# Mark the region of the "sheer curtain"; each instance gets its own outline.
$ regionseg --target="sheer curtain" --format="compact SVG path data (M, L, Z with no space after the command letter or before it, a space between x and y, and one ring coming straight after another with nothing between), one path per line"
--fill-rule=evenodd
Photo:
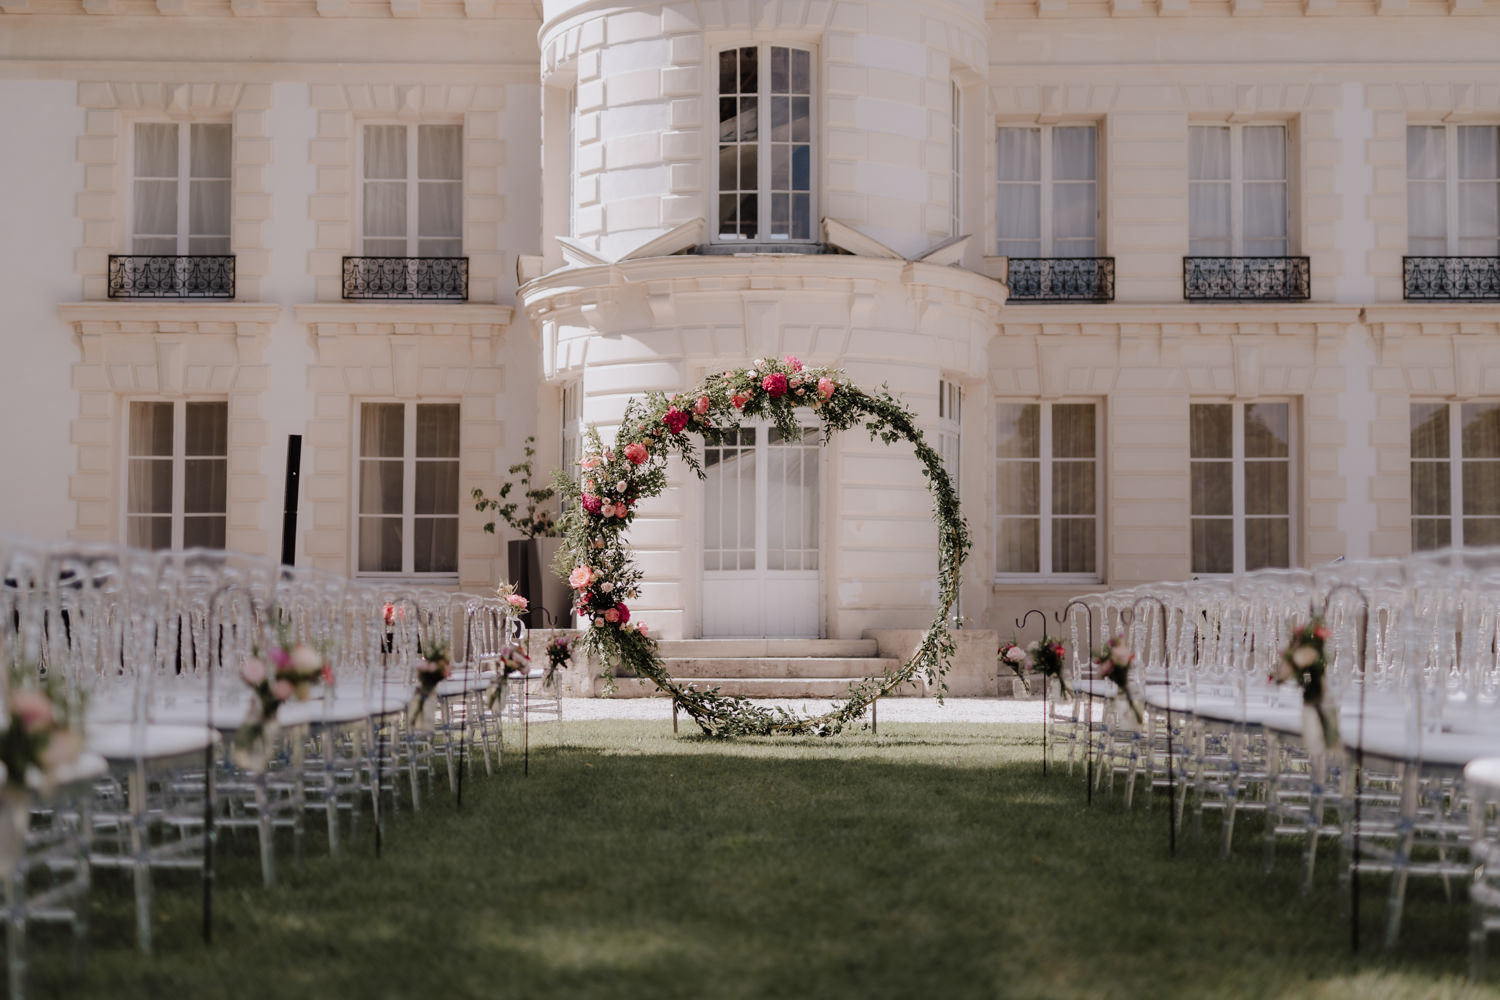
M1450 404L1443 402L1423 402L1410 405L1410 460L1411 542L1414 551L1446 547L1452 543L1452 507L1450 453Z
M1463 463L1462 478L1463 545L1468 546L1500 544L1500 406L1492 402L1463 403L1460 408Z
M1042 571L1040 539L1041 405L1032 403L996 403L996 498L998 521L996 536L997 571L1004 573L1038 573Z
M367 125L364 129L363 172L363 248L366 256L407 256L443 257L462 256L462 125Z
M423 125L417 127L418 223L417 256L452 257L462 255L462 173L463 151L462 127L458 125Z
M141 254L226 254L230 253L231 127L228 123L196 123L184 126L173 123L137 123L134 130L132 250Z
M1051 406L1052 484L1051 511L1052 572L1057 573L1092 573L1096 567L1096 420L1094 404L1058 404Z
M1286 130L1284 126L1245 126L1242 131L1243 155L1243 255L1278 257L1288 254L1287 227L1288 220Z
M1457 254L1491 256L1500 254L1500 127L1486 125L1457 127L1458 197L1459 237Z
M193 124L189 127L190 143L189 168L187 254L230 254L231 126L227 124Z
M1189 256L1229 256L1234 254L1232 226L1232 202L1231 129L1227 126L1192 126L1189 130Z
M1448 254L1446 192L1446 128L1440 126L1407 126L1407 197L1408 253L1421 256L1442 256Z
M134 130L134 166L132 251L139 254L176 254L178 250L178 205L177 186L179 155L178 150L178 125L166 123L137 123Z
M1093 257L1097 255L1096 227L1097 217L1096 184L1097 160L1097 131L1095 126L1057 126L1052 129L1052 244L1050 257Z
M166 549L172 546L172 480L174 424L173 404L169 402L134 401L129 404L129 419L127 448L126 541L133 548Z
M1043 256L1041 220L1041 129L1032 127L1002 127L997 129L998 145L996 222L998 237L997 254L1024 258Z
M460 441L460 406L456 404L417 404L416 409L416 434L414 518L413 534L414 550L413 571L419 573L449 573L457 571L457 551Z
M363 199L363 251L366 256L408 256L407 243L407 148L406 127L397 125L367 125L364 130L363 166L364 170Z

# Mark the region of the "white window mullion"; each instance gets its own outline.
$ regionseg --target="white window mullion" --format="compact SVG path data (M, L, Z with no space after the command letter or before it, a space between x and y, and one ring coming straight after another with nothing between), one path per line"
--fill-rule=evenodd
M406 192L406 248L408 257L415 257L419 255L418 235L420 231L418 184L419 167L418 160L418 127L411 125L405 126L407 151ZM415 411L409 407L409 411L414 421Z
M402 530L402 574L410 574L414 571L415 559L415 518L417 415L415 404L409 402L404 405L403 431Z
M1444 147L1446 168L1445 179L1445 206L1447 225L1447 244L1446 251L1449 256L1458 256L1460 235L1459 196L1458 126L1452 123L1444 125ZM1461 532L1454 535L1456 539L1461 538ZM1453 415L1455 419L1459 415L1456 410ZM1456 419L1451 424L1456 426Z
M185 450L186 434L184 401L179 399L173 402L173 436L171 510L172 527L171 532L173 550L183 549L185 510Z
M1461 547L1465 544L1463 511L1462 478L1464 456L1462 449L1462 409L1460 403L1449 403L1449 445L1448 449L1449 459L1451 522L1450 539L1452 545Z
M1244 403L1235 403L1232 407L1232 443L1231 447L1233 538L1234 552L1233 559L1234 573L1245 573L1246 560L1245 471Z
M1052 457L1053 453L1052 434L1052 403L1043 403L1040 408L1039 421L1039 536L1038 541L1042 575L1053 574L1052 530Z
M188 242L190 229L191 153L192 129L181 124L173 125L178 134L177 150L178 154L178 175L176 192L177 200L177 255L186 255L188 251ZM180 534L175 526L174 531L174 539ZM181 546L174 543L174 547Z
M1041 240L1039 257L1052 258L1054 245L1053 234L1053 149L1052 126L1042 126L1040 132L1040 172L1039 183L1040 229ZM1050 422L1050 418L1044 416L1044 422Z

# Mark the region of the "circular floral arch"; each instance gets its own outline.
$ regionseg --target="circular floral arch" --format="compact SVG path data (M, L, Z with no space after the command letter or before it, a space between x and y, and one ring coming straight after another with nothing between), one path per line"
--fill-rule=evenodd
M781 361L761 360L749 367L712 374L693 390L670 396L655 392L629 401L613 448L606 448L591 427L579 476L558 475L558 488L571 501L561 523L564 539L559 562L573 590L575 608L586 628L581 643L607 664L622 664L665 691L708 735L832 735L860 717L874 700L901 687L920 672L942 692L942 678L956 647L947 620L957 596L959 573L971 543L956 494L939 455L926 443L911 411L883 390L873 394L852 385L840 370L804 366L790 355ZM823 715L805 717L676 681L666 670L656 642L644 625L632 621L628 601L636 596L643 575L626 549L625 536L641 501L657 495L666 487L666 459L675 452L703 479L704 474L687 430L715 445L746 420L769 418L789 438L803 434L798 411L809 411L823 425L824 439L862 423L871 436L892 445L903 438L913 446L932 494L939 535L939 609L911 658L882 676L851 684L848 700Z

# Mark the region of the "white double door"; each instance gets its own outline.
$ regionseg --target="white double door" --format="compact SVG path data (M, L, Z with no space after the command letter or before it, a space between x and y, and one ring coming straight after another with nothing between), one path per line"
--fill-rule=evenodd
M821 619L820 604L821 480L822 452L820 431L807 427L799 438L789 439L771 424L743 425L721 444L705 446L702 633L704 637L819 636Z

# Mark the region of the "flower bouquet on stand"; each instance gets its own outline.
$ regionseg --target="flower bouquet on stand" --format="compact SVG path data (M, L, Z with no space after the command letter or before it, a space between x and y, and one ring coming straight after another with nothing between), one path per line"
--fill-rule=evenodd
M548 665L543 681L544 686L556 686L559 682L557 675L559 671L566 667L571 662L572 648L577 636L567 635L555 635L548 643L546 649L548 660Z
M420 660L416 669L417 679L416 699L412 706L408 720L409 726L412 730L430 732L435 729L438 700L436 693L439 684L451 675L451 655L449 643L440 639L427 639L420 644Z
M1064 658L1065 648L1060 641L1044 634L1041 638L1032 642L1027 648L1027 653L1034 672L1043 676L1045 685L1055 677L1060 689L1061 697L1065 698L1069 696L1069 688L1066 682Z
M1000 645L997 656L999 664L1012 670L1021 683L1026 693L1030 695L1032 691L1028 677L1028 671L1031 665L1029 656L1025 648L1013 639Z
M530 660L529 655L521 644L507 642L500 649L499 660L498 681L490 696L488 707L494 711L502 707L506 680L513 676L520 676L524 679L530 669Z
M515 584L501 582L496 589L497 595L505 601L509 607L511 616L526 614L529 609L529 599L518 592Z
M278 733L276 715L281 704L292 699L303 701L309 699L314 683L332 683L332 672L323 652L303 642L292 643L285 629L280 629L276 641L263 656L258 646L252 648L252 655L241 667L241 678L256 696L245 721L236 731L231 748L231 760L237 767L250 772L265 771Z
M32 788L46 795L55 786L59 770L77 760L83 750L82 711L68 705L57 682L49 677L39 681L35 668L17 668L11 670L7 694L8 722L0 740L0 761L5 768L4 784L0 788L0 875L9 873L24 855L26 834L30 825Z
M1321 747L1332 751L1341 745L1338 722L1337 706L1329 696L1325 684L1327 665L1325 643L1331 634L1322 617L1313 615L1306 624L1294 629L1289 643L1282 653L1270 678L1277 683L1295 681L1303 690L1304 736L1309 753Z
M1130 672L1135 662L1135 656L1123 634L1118 634L1093 653L1096 677L1112 681L1120 691L1116 700L1117 718L1125 714L1119 709L1120 701L1131 712L1137 725L1144 722L1143 710L1129 683Z

